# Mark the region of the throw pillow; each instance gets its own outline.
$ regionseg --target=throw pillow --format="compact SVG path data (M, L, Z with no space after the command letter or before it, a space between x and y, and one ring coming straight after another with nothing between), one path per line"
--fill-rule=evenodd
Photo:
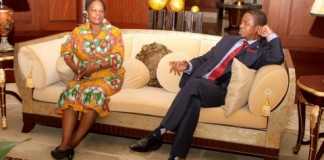
M255 70L251 69L250 69L238 60L234 58L232 65L232 73L229 85L228 84L227 92L225 100L225 105L223 109L225 110L225 116L227 117L234 113L236 111L243 107L243 106L247 104L250 90L254 79L255 74Z
M289 83L288 82L288 75L286 70L283 66L277 65L268 65L261 68L257 71L255 79L249 95L248 103L249 105L249 110L254 114L262 116L267 116L269 115L271 110L277 106L285 95L287 91ZM264 106L267 105L268 107Z
M146 67L144 63L134 58L130 58L126 60L125 60L123 64L124 67L126 71L125 73L125 77L124 82L122 87L125 88L131 88L135 89L140 88L146 85L150 78L149 71L147 67Z
M61 56L57 59L56 64L56 70L61 80L65 83L66 83L71 80L73 79L74 75L73 71L71 69L65 62L63 57Z
M161 58L165 55L171 52L167 47L162 44L156 43L155 42L150 44L144 45L141 49L141 50L136 56L136 58L143 62L147 67L149 71L150 75L150 79L148 83L148 86L157 87L161 87L161 86L158 81L156 75L156 69Z
M159 83L164 89L170 92L177 93L179 90L179 83L181 76L170 73L170 69L169 62L172 61L186 60L189 61L194 56L182 53L174 53L174 52L164 56L160 61L158 65L157 70L156 72Z

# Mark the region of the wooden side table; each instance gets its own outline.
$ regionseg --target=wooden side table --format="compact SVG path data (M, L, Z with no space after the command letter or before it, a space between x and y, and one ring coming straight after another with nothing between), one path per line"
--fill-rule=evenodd
M5 53L0 53L0 100L1 120L1 128L7 128L6 106L6 100L5 95L8 94L12 95L17 98L21 103L22 101L19 95L16 93L12 91L7 91L6 88L6 82L15 82L13 72L13 66L14 52L7 52Z
M301 145L306 144L310 144L309 156L308 160L320 160L321 157L324 151L324 142L322 143L318 152L317 151L317 144L319 137L324 137L324 133L319 133L319 129L321 118L322 113L324 109L324 75L311 75L307 76L302 76L298 79L297 83L298 91L300 92L300 96L298 98L298 113L299 125L297 143L293 150L295 154L299 151ZM310 128L310 141L303 141L304 136L305 122L305 110L306 104L311 107Z

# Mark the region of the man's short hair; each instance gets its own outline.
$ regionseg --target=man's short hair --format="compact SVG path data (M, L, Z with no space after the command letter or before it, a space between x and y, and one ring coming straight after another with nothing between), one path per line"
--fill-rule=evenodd
M252 9L247 11L244 13L248 13L251 14L254 18L255 25L258 25L263 26L267 24L267 18L266 14L262 11L257 9Z

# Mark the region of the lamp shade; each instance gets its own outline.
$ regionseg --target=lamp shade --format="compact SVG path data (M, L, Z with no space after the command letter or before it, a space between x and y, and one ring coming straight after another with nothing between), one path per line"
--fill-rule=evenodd
M314 15L323 16L324 16L324 1L322 0L315 0L311 9L310 13Z

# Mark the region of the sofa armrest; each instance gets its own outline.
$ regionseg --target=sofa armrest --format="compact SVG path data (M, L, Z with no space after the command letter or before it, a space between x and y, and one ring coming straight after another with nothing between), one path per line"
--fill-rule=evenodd
M271 112L271 115L268 120L268 126L266 134L266 147L273 148L279 148L280 142L281 137L282 133L286 127L288 119L288 115L287 117L289 107L294 107L294 102L296 90L296 80L295 69L289 50L285 49L284 48L285 65L285 69L286 67L288 73L289 83L288 90L285 96L285 97L280 104L275 110Z
M21 71L18 62L18 58L17 54L18 48L17 42L15 46L14 63L14 74L15 80L18 90L20 97L21 95L22 101L24 107L26 103L27 104L31 104L32 98L32 88L28 88L26 85L26 81L27 79ZM31 105L27 105L29 106Z
M65 41L66 37L66 33L64 34L60 34L30 41L16 44L16 55L18 63L17 67L20 67L21 75L24 79L28 78L32 79L33 87L37 88L41 88L56 82L60 80L59 76L56 70L56 61L60 55L60 50L61 44Z

